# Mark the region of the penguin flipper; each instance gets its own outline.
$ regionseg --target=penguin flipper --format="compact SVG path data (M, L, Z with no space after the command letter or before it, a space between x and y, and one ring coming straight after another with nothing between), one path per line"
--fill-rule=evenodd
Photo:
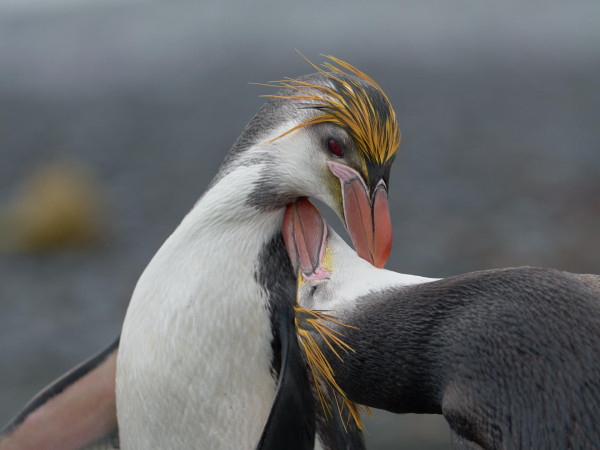
M118 339L108 347L65 374L40 392L0 431L0 450L52 449L59 448L63 450L106 450L119 448L115 389L117 352L119 343Z

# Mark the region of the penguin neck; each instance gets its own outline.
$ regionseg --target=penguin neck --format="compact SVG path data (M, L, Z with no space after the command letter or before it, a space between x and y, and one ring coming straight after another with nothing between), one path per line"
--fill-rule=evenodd
M403 286L408 286L435 281L438 279L401 273L375 267L364 259L360 258L357 254L332 228L328 226L327 243L324 265L331 273L331 277L327 282L328 290L333 294L328 300L329 307L344 308L353 308L356 298L370 293Z
M224 240L224 244L230 244L224 249L225 256L230 256L230 251L236 252L242 252L249 249L241 242L235 242L230 236L241 232L250 236L254 236L260 241L269 241L273 235L280 231L284 212L284 208L260 209L252 205L249 200L257 184L261 179L264 164L257 164L248 166L239 166L234 170L224 176L204 194L184 219L174 234L180 240L191 246L198 240L209 236L213 239Z
M262 164L247 166L239 166L215 183L201 198L163 245L146 270L157 269L170 273L180 284L179 293L185 287L191 289L200 282L204 285L210 283L212 291L211 295L225 294L234 295L229 301L241 302L248 301L267 301L267 296L262 287L257 284L256 275L259 270L261 252L281 231L284 212L284 208L275 208L268 210L261 210L250 204L249 199L257 182L261 178ZM243 295L235 299L235 287L239 286L250 287L256 295ZM184 297L173 296L168 302L190 301ZM196 297L200 292L194 291ZM204 287L201 292L207 293Z

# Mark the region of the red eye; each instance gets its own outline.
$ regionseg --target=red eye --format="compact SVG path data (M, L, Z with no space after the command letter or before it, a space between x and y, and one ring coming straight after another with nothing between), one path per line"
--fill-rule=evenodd
M328 141L328 148L330 152L337 156L342 156L342 149L340 145L335 139L331 138Z

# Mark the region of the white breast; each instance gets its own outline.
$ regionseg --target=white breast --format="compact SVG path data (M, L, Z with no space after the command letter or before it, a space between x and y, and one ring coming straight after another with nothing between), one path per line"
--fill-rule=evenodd
M117 381L117 405L122 449L252 449L258 440L276 390L276 381L270 373L272 333L266 295L254 278L258 255L264 244L281 226L283 210L264 214L245 206L239 192L248 192L252 183L259 175L260 166L242 167L226 176L206 194L157 253L140 278L132 298L124 324L118 358Z

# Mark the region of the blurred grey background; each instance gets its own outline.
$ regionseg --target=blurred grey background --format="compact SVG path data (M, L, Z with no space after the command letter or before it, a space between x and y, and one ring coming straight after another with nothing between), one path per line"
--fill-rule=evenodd
M1 0L0 5L0 393L0 423L6 422L29 398L57 376L109 343L119 332L131 292L146 264L208 185L225 154L263 101L257 95L271 93L268 88L246 84L313 72L293 49L297 48L315 62L324 60L318 53L332 54L364 70L383 87L395 107L402 133L401 150L393 171L390 200L394 230L394 248L387 267L395 271L439 277L488 268L525 265L552 267L575 272L600 273L600 1L542 2L386 1L218 2L103 0ZM367 423L370 449L449 449L448 428L440 417L399 416L379 411ZM67 231L55 211L62 210L79 225ZM342 230L339 220L326 211L335 229Z

